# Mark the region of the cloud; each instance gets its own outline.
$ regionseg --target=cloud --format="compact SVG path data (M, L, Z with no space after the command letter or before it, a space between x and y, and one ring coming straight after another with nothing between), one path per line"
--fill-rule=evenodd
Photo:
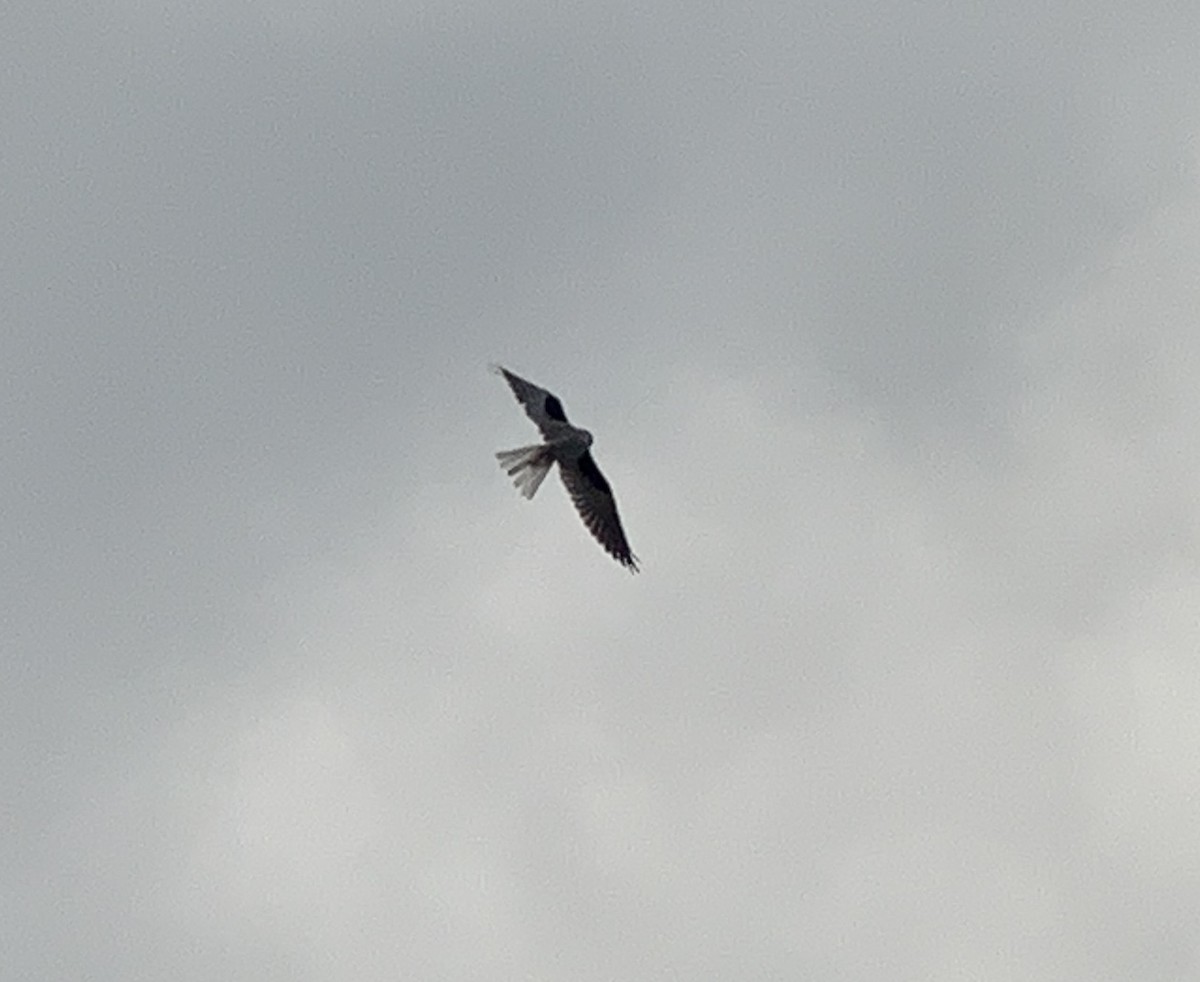
M766 3L733 13L714 8L344 7L109 6L68 27L57 13L29 14L7 42L8 311L3 561L8 652L0 762L12 832L2 848L4 947L17 974L103 978L724 977L1175 979L1195 970L1196 864L1195 480L1197 191L1191 13L1113 3L1040 10L806 9ZM621 577L552 482L529 504L515 497L490 455L529 438L528 422L483 366L499 357L553 390L590 430L646 574Z

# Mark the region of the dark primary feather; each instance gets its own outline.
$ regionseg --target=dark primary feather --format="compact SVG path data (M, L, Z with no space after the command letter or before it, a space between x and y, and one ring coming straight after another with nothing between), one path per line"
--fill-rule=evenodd
M637 558L632 552L623 530L610 486L588 451L578 459L577 467L559 466L561 476L571 498L585 525L607 552L633 572L638 572Z
M495 370L505 378L518 402L522 405L530 419L538 426L544 436L550 435L547 431L547 423L551 421L567 423L567 418L561 401L553 394L509 371L502 366L493 366Z

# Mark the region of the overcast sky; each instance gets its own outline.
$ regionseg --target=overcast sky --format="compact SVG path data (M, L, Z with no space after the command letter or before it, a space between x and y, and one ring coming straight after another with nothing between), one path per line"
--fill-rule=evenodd
M3 292L0 514L0 937L5 979L362 982L378 980L1046 980L1160 982L1200 979L1200 330L1200 5L1151 0L1026 3L395 3L366 0L17 3L0 31L0 288ZM525 503L492 457L536 436L489 361L553 389L595 442L644 572L630 577L591 541L557 480Z

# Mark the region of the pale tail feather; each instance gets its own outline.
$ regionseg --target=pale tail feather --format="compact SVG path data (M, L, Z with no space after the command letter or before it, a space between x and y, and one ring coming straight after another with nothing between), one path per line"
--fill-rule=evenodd
M499 452L495 455L503 468L513 477L515 486L528 499L532 499L553 465L554 459L546 445L534 445L517 449Z

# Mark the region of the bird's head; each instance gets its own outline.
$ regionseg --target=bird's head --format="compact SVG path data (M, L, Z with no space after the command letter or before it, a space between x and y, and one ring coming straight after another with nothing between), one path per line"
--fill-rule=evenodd
M590 448L593 443L593 437L589 430L580 430L580 434L584 442L586 447Z

